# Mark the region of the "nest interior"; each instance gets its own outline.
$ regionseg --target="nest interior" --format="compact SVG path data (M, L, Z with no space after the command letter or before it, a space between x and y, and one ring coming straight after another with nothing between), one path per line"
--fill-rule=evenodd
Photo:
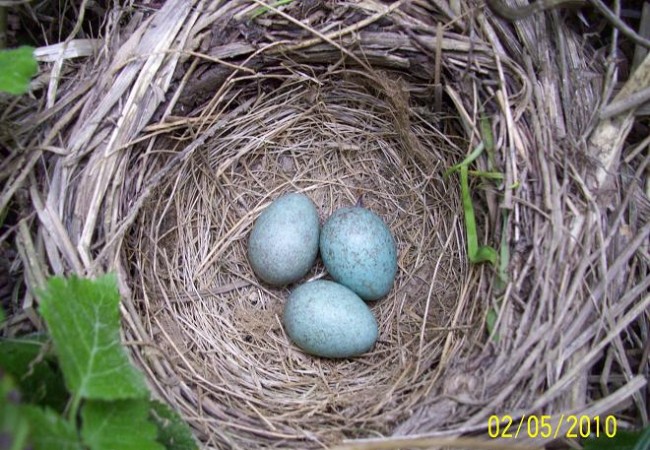
M181 396L216 426L206 435L227 437L235 432L221 424L228 417L245 445L254 446L267 439L286 445L311 439L324 445L349 437L388 433L431 388L439 375L442 350L450 332L469 335L474 342L481 336L481 317L458 300L467 275L462 224L458 217L458 188L442 173L464 154L450 139L451 133L435 128L441 117L427 111L396 117L408 108L396 109L382 83L394 91L405 87L399 82L382 82L359 75L357 80L344 70L315 76L313 67L295 67L283 74L280 85L260 96L256 85L237 93L243 106L161 185L142 210L124 250L143 290L135 298L139 316L145 319L147 338L155 340L165 370L155 380L175 379ZM397 242L400 269L391 295L371 305L380 327L378 343L369 355L351 360L330 360L308 356L292 345L282 329L281 312L288 291L259 283L246 260L246 241L254 220L270 201L288 191L304 192L316 203L323 220L336 208L361 202L386 220ZM317 264L305 279L327 277L321 263ZM409 123L407 130L396 123ZM164 147L151 150L161 154Z
M545 13L514 22L500 18L476 2L375 1L289 2L169 0L106 11L105 36L94 41L95 56L86 65L56 65L34 85L49 88L43 98L14 102L2 116L13 125L12 143L32 153L15 152L2 163L3 188L0 207L20 204L26 226L14 234L28 289L20 308L27 313L34 305L32 294L46 274L117 272L123 297L124 338L156 394L182 413L207 448L327 447L349 441L363 449L401 437L434 437L484 432L490 414L598 414L634 410L647 421L645 377L648 373L648 256L647 140L628 146L625 139L640 126L631 114L603 119L595 113L615 86L603 52L592 47L565 14ZM309 357L290 344L279 320L288 289L273 289L257 281L246 260L246 235L262 209L284 192L304 192L318 205L322 220L337 208L359 200L386 220L397 241L399 272L390 295L371 305L380 327L379 342L369 354L343 362ZM499 264L469 264L466 211L457 174L445 172L478 148L484 150L471 163L470 190L479 232L476 241L499 249ZM650 58L644 59L617 93L624 100L650 81ZM318 263L305 279L328 277Z

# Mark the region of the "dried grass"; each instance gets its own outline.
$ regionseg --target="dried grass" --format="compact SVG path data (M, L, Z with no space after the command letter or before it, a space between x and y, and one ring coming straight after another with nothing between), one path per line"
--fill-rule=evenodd
M123 296L124 337L155 392L182 413L208 448L306 447L376 448L450 446L449 437L484 433L490 414L585 414L594 415L633 410L647 423L648 246L647 141L628 153L624 146L634 110L600 119L602 92L612 84L603 61L554 12L510 24L465 2L400 1L388 6L373 0L350 3L295 2L249 23L245 19L261 1L212 2L169 0L157 11L137 11L124 21L115 10L94 65L72 72L69 83L56 77L48 81L51 107L38 109L38 103L12 104L1 117L15 125L10 138L27 151L16 151L1 164L0 210L26 192L27 210L16 238L29 289L11 327L33 317L31 291L49 273L118 271ZM372 353L352 360L334 361L308 357L292 346L281 328L280 313L287 291L259 284L245 260L246 237L255 218L268 203L287 190L304 192L314 200L324 217L339 206L362 200L386 220L399 243L399 275L391 295L371 306L380 323L380 339ZM488 115L497 150L476 161L482 170L492 165L506 176L502 186L473 183L482 242L509 249L508 283L499 287L492 267L468 265L458 185L442 174L480 142L479 118ZM647 86L648 57L615 100L619 103ZM498 311L495 340L485 335L484 318L490 307ZM454 445L490 448L490 443L464 440ZM306 278L327 276L318 264ZM55 76L63 66L53 63Z

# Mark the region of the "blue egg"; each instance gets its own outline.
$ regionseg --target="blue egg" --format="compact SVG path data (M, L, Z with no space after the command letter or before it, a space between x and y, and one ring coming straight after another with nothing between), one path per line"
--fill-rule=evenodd
M327 270L334 280L348 287L365 300L376 300L388 294L392 287L397 271L397 255L395 242L389 228L379 216L364 207L345 207L337 210L330 216L323 226L320 238L320 247L321 257Z
M378 332L378 325L371 311L362 299L349 289L333 281L318 280L303 284L294 289L286 302L283 314L283 323L288 336L299 348L312 355L331 358L347 358L357 356L369 351L377 340Z
M297 281L307 273L313 265L318 253L320 225L318 212L313 202L306 195L295 193L291 193L278 198L269 205L257 219L252 229L248 243L248 258L253 270L258 277L270 284L276 286L281 286Z

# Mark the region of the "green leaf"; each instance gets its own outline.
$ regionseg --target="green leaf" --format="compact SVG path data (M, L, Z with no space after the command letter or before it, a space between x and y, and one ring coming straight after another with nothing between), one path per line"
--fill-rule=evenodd
M177 413L168 406L158 401L152 401L150 405L150 419L155 423L158 428L158 437L157 441L163 445L168 450L198 450L197 445L188 425Z
M27 46L22 46L15 49L0 51L0 90L15 95L23 94L29 91L29 85L31 78L38 72L38 65L33 55L34 48Z
M49 329L64 377L68 388L74 395L73 416L81 398L108 400L146 397L148 392L142 376L130 363L126 353L121 344L119 332L120 327L119 306L120 299L115 276L106 275L93 281L79 278L74 276L68 279L56 277L49 280L45 290L40 293L40 311Z
M644 430L638 431L616 430L615 434L612 438L602 434L598 437L591 437L583 441L584 450L646 450L650 448L650 427L646 427Z
M646 450L650 449L650 426L648 427L647 427L641 432L637 442L633 450Z
M149 406L149 401L144 399L122 400L107 402L94 400L86 402L82 408L82 437L84 442L92 450L164 450L163 446L156 441L157 427L148 420Z
M12 450L22 450L27 448L29 428L29 423L27 419L21 411L20 400L20 393L13 380L8 374L0 373L0 448L4 449L8 448Z
M34 450L81 450L82 448L75 429L71 424L63 419L59 414L48 408L42 408L31 405L25 405L21 408L23 413L28 420L30 425L30 440Z
M8 339L0 340L0 367L12 375L18 383L26 402L43 406L48 406L59 412L63 411L69 398L64 382L63 376L54 360L53 355L47 353L43 336L33 336L16 339Z

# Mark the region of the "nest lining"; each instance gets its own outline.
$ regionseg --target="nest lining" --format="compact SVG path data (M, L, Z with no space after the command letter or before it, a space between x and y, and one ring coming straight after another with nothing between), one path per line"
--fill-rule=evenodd
M347 438L388 433L431 388L448 334L480 336L480 314L469 313L452 328L462 286L467 276L462 225L457 216L457 185L442 174L463 152L430 124L441 119L432 113L399 119L411 123L408 140L397 131L395 112L390 102L368 89L366 84L334 72L314 79L291 75L276 89L257 99L253 111L244 110L211 139L165 182L143 210L126 251L143 285L143 297L136 297L140 314L150 326L149 333L181 387L177 395L192 403L203 421L213 421L211 440L234 440L240 445L306 445L305 441L327 445ZM356 359L335 361L308 356L292 345L282 329L281 310L289 289L272 288L257 281L246 260L246 239L255 218L274 198L288 191L305 192L316 204L323 220L337 207L354 204L360 196L365 206L384 217L397 241L399 271L390 296L370 304L381 331L373 352ZM409 146L415 141L431 157L433 172L426 176ZM305 279L328 278L320 262Z

